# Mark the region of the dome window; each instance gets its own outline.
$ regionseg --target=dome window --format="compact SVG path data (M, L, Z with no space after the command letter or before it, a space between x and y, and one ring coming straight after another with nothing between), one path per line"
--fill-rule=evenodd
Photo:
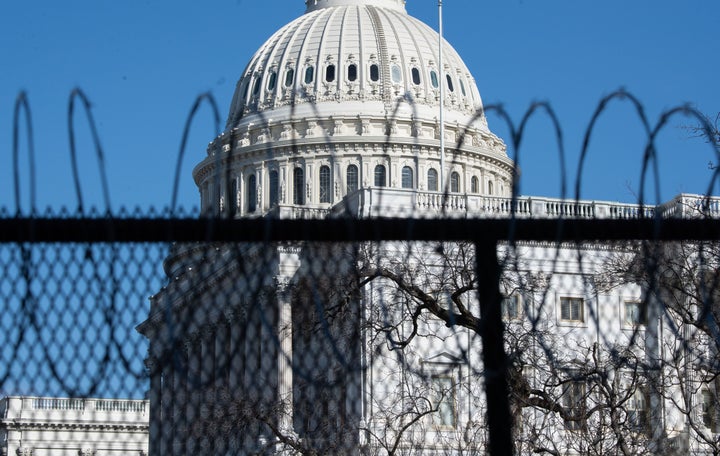
M430 75L432 87L436 89L439 88L439 81L437 72L435 70L431 70L430 73Z
M393 64L391 68L391 72L392 82L396 84L400 84L402 81L402 72L400 66L396 64Z
M488 181L488 195L493 195L493 183L492 181Z
M304 170L301 168L295 168L293 174L293 203L297 205L305 205L305 193Z
M415 85L420 85L421 83L421 79L420 72L417 68L413 67L411 71L412 75L412 80Z
M289 68L286 73L285 80L285 87L288 88L292 87L294 83L294 70L295 69Z
M336 77L336 69L335 65L331 64L326 67L326 69L325 78L326 82L334 82Z
M381 165L376 165L374 172L374 182L376 187L386 187L386 171L385 166Z
M347 167L346 175L347 187L347 194L354 192L358 189L359 175L357 166L352 164Z
M467 96L466 89L462 79L459 79L459 83L462 95L465 96Z
M247 212L251 213L255 212L257 208L257 202L256 181L256 177L254 174L249 176L247 183L248 205Z
M274 71L272 71L269 76L268 81L268 91L274 91L276 87L277 79L277 73Z
M407 189L413 189L413 170L410 166L406 166L402 168L402 188Z
M331 203L331 184L330 167L326 165L321 166L319 174L319 195L320 203Z
M460 177L458 173L457 172L453 172L451 173L450 182L450 191L453 193L459 193L460 191Z
M279 202L279 185L278 170L272 170L269 174L269 201L270 207L278 206Z
M235 216L238 211L238 181L234 178L231 183L231 188L229 198L229 204L230 212L231 216Z
M454 90L454 86L451 75L447 73L446 77L447 81L447 85L448 89L451 93L454 93L455 89Z
M313 83L314 79L314 66L310 66L306 68L304 80L305 84L309 84Z
M261 79L259 76L255 81L253 89L253 95L256 96L259 94L261 86Z
M357 70L357 66L356 64L352 64L348 66L347 75L348 81L353 82L357 80L357 75L358 77Z
M370 67L370 77L371 81L375 82L379 81L380 76L379 71L379 66L376 64L372 64Z
M479 193L479 182L477 177L475 176L474 175L471 179L471 193L475 193L475 194Z
M433 169L435 168L430 168L428 171L427 180L428 178L427 188L428 186L428 191L438 191L438 175L437 170Z

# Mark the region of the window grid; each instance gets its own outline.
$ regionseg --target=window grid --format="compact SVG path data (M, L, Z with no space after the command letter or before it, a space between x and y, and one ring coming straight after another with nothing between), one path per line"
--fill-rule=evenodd
M634 327L646 325L647 322L646 317L643 313L642 303L638 301L625 301L623 306L624 320L624 324L630 327Z
M330 167L325 165L321 166L319 174L319 184L320 182L319 193L320 191L319 198L321 203L331 203L331 188Z
M346 173L346 177L347 193L349 194L356 191L358 189L359 175L357 166L352 164L347 167Z
M560 319L564 321L579 322L584 322L584 299L575 297L560 297Z
M256 177L254 174L249 176L248 181L248 212L252 213L256 211L257 207L257 202Z
M520 318L521 314L521 304L519 295L515 294L503 297L501 305L502 317L506 320L516 320Z
M374 182L376 187L386 187L386 171L385 166L381 165L376 165L374 173Z
M715 432L717 429L717 407L715 394L709 389L702 390L702 417L703 425Z
M450 187L451 185L450 191L453 193L459 193L460 191L460 177L458 173L456 172L452 172L451 174L450 183Z
M471 179L471 192L476 194L479 193L479 181L477 177L475 176L474 175Z
M301 205L305 205L305 191L304 172L302 168L295 168L293 174L293 200L294 204Z
M457 424L456 386L452 377L448 375L436 375L432 377L434 398L433 404L436 410L434 415L435 423L438 427L445 428L456 428Z
M278 170L272 170L269 174L269 203L271 207L277 206L279 203L279 185Z
M627 420L632 428L638 431L643 431L647 430L649 419L648 421L649 403L649 396L644 388L638 387L628 402L627 411Z
M564 420L565 429L570 430L581 430L585 428L585 419L584 415L586 410L585 401L585 383L578 381L570 381L565 385L562 397L562 404L569 419Z
M433 168L428 169L428 191L438 191L438 175L437 171Z
M413 187L413 172L412 168L408 166L404 166L402 169L402 188L408 189L412 189Z

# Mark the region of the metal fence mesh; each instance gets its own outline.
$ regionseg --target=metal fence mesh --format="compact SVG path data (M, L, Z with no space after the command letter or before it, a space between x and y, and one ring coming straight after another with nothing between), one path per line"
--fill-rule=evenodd
M555 221L552 227L531 220L514 231L521 239L493 239L492 221L373 220L343 221L257 221L214 219L165 219L79 220L77 227L103 223L110 227L95 237L120 237L119 241L74 242L77 233L63 225L72 219L33 219L36 242L26 242L27 231L17 229L19 243L0 243L3 391L13 396L29 396L26 412L54 411L69 420L92 405L95 417L112 412L142 416L153 454L477 454L499 444L505 422L512 423L512 448L519 453L664 454L687 451L712 453L717 445L718 271L717 222L709 219L684 220L678 230L665 230L659 221L644 220L664 241L642 241L643 230L623 232L631 223L617 220L614 238L625 235L626 241L571 240L575 220ZM425 221L452 227L465 226L478 235L452 241L432 241L441 234L426 229ZM156 241L160 227L184 242ZM326 238L334 242L301 241L304 231ZM148 242L136 242L141 227L146 227ZM396 225L409 241L382 227ZM28 219L4 219L20 229ZM200 235L183 222L201 226ZM255 242L229 242L243 236Z

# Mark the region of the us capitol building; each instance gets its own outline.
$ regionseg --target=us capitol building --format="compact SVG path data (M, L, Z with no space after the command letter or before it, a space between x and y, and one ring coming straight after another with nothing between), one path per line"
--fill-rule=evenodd
M151 342L146 363L150 373L149 455L367 454L440 455L483 454L488 443L481 342L473 331L435 313L439 309L479 315L471 249L461 244L439 246L396 242L377 245L177 245L164 264L169 284L152 297L149 317L137 328ZM307 0L305 14L278 30L254 55L237 83L224 132L214 140L193 172L204 214L225 217L307 218L438 217L510 217L514 166L503 141L489 130L476 82L458 53L430 27L407 14L404 0ZM717 447L716 386L700 373L712 345L700 335L684 347L677 347L678 334L692 336L640 279L600 284L598 276L613 277L607 267L638 258L631 246L525 244L499 247L499 257L507 258L503 310L507 325L517 453L530 454L685 454ZM593 201L568 201L539 197L518 197L515 216L529 218L577 217L626 219L657 214L664 217L720 216L720 200L681 194L673 200L656 207ZM672 363L682 351L683 368ZM670 367L645 371L647 365Z

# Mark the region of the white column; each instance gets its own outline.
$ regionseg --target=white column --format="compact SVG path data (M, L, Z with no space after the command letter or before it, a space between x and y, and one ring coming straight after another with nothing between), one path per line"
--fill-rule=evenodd
M150 411L149 428L149 452L151 456L161 456L159 444L161 439L161 423L162 419L161 406L162 382L161 373L158 360L154 357L150 357L144 361L149 373L150 379L149 402Z
M175 347L173 362L175 366L173 370L173 395L172 420L174 432L173 435L172 454L180 456L185 454L184 442L186 434L187 423L185 409L188 400L187 393L187 375L189 358L186 346L183 344Z
M188 431L186 437L186 454L200 454L200 449L198 445L199 441L195 437L200 431L197 427L200 420L200 408L202 403L201 360L201 343L199 337L195 336L187 345L188 357L188 369L186 382L187 388L186 421L188 425Z
M284 278L279 278L277 282L278 330L279 349L278 356L278 395L283 404L283 413L280 419L280 428L285 432L292 432L293 426L293 391L292 340L292 316L291 293L288 287L288 280Z
M213 438L209 435L211 431L215 431L210 427L216 425L212 421L214 404L215 400L214 393L214 380L216 375L215 356L215 328L204 328L201 343L201 370L200 374L201 382L200 388L202 392L201 396L200 417L202 424L202 436L200 440L200 449L203 454L210 454L213 446Z

